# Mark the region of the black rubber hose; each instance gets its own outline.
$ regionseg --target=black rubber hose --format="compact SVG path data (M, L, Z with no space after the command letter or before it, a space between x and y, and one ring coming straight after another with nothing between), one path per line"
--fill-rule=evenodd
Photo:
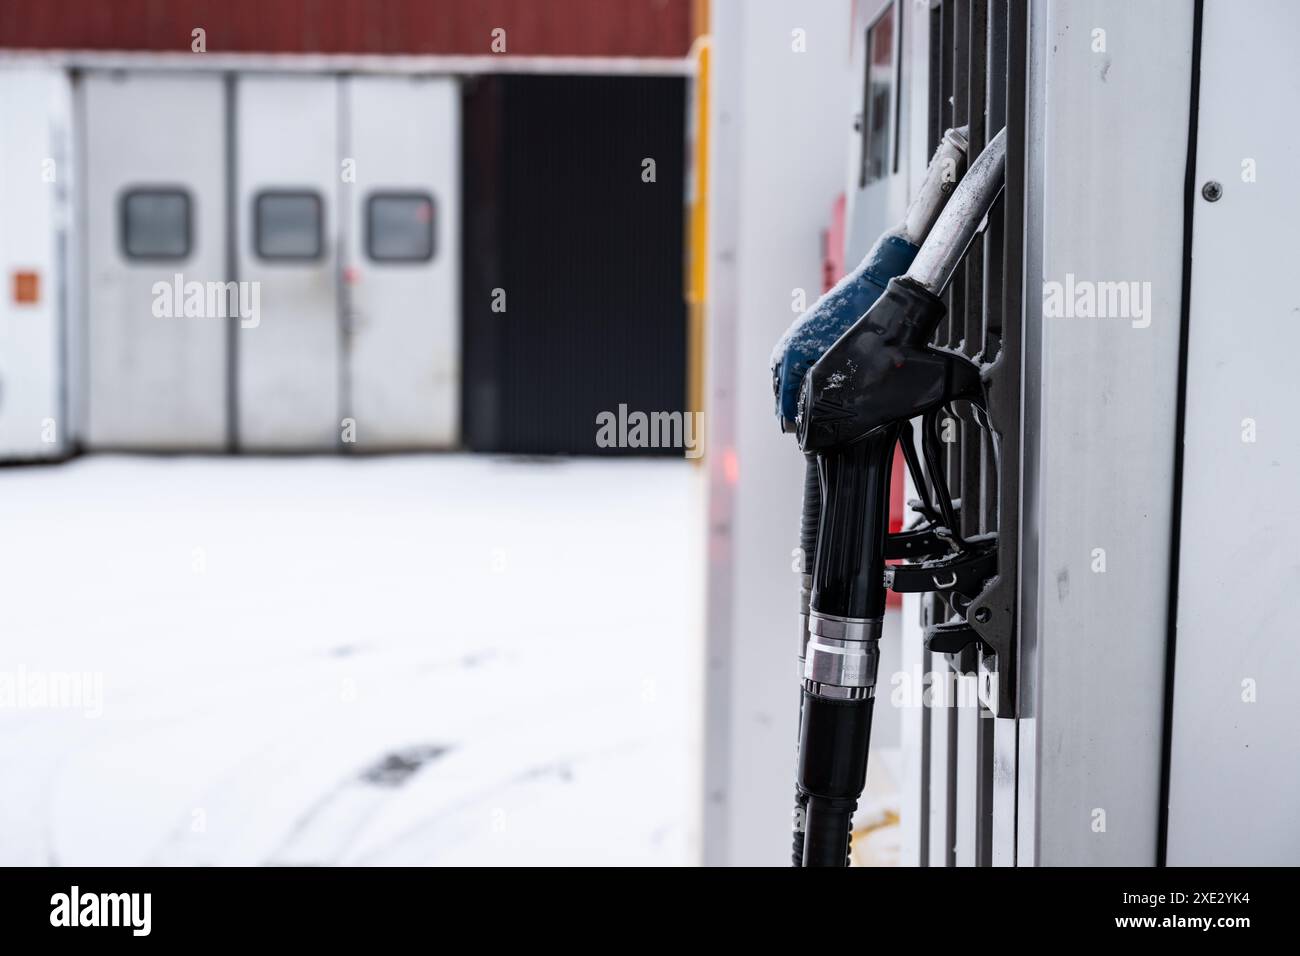
M821 508L821 487L815 455L806 455L806 463L799 545L802 553L802 566L804 574L811 574L816 553L818 530Z
M807 806L805 847L803 865L808 868L823 867L847 867L850 861L852 817L856 809L856 801L851 799L835 800L810 795Z
M802 863L803 867L842 867L848 864L852 818L865 783L873 698L849 701L822 697L805 691L798 776L798 792L807 797L803 822L804 826Z
M796 795L794 817L793 840L791 863L793 867L803 867L803 862L807 811L809 795L797 790Z
M815 455L807 455L799 540L801 580L800 607L802 618L805 622L808 615L811 590L811 578L816 552L818 529L821 507L821 494L820 479ZM799 867L803 865L804 845L804 834L807 814L808 794L797 791L793 819L792 866ZM801 736L802 718L802 690L800 696L800 727L797 731L797 740Z

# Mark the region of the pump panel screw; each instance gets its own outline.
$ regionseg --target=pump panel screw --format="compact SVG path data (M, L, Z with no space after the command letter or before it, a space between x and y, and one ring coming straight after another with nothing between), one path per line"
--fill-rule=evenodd
M1202 194L1205 199L1210 202L1215 202L1219 200L1224 192L1222 186L1218 181L1210 180L1205 183L1202 189Z
M992 615L990 610L986 607L981 607L976 610L974 617L978 623L986 623L990 621Z

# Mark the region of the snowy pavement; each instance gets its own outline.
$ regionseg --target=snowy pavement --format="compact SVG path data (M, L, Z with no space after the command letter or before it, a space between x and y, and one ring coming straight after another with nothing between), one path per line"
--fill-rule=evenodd
M364 458L85 457L63 465L0 470L0 864L680 864L694 862L702 525L700 474L685 461L525 461L449 455Z

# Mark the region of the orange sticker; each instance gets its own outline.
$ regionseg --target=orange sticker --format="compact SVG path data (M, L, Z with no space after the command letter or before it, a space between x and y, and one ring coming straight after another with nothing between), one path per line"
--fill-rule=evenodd
M20 304L36 304L39 300L39 278L37 273L33 271L16 271L13 275L13 294L14 302Z

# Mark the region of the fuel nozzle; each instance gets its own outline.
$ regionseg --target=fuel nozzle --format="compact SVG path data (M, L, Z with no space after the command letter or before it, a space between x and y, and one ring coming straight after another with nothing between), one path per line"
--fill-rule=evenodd
M1005 167L1005 131L999 132L975 161L939 217L904 277L892 279L872 308L825 352L804 377L796 418L800 446L806 453L847 445L892 422L905 421L949 400L978 398L981 390L978 368L957 353L929 348L928 341L947 311L940 297L1003 187Z
M879 237L857 268L845 276L793 323L774 348L771 364L778 422L783 431L794 432L799 393L806 373L831 345L877 301L890 280L906 272L965 172L968 152L967 127L947 130L929 163L925 176L902 221ZM809 643L810 599L821 509L820 477L814 456L807 455L799 547L802 556L800 596L798 669L801 677L805 667L805 651ZM793 854L795 863L802 865L807 806L802 796L797 804Z
M901 222L880 236L859 265L841 279L794 322L775 345L771 362L778 420L783 431L794 431L799 389L806 372L837 339L874 304L890 280L907 271L965 172L967 160L967 127L947 130L928 166L926 175Z
M796 802L804 814L802 842L796 840L797 862L805 866L842 866L847 864L852 816L864 785L880 637L884 614L889 482L894 447L910 420L956 399L981 400L982 386L978 367L964 356L927 344L946 311L940 296L1003 187L1006 133L999 132L974 162L939 215L905 276L892 279L872 307L825 351L803 378L796 417L799 446L816 461L821 501L802 680L802 705Z

